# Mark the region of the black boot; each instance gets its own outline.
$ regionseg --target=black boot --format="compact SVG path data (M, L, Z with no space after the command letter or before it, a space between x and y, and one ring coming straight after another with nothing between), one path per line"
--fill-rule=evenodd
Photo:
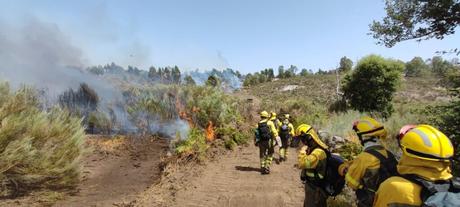
M266 174L266 168L265 167L261 167L260 172L262 175Z

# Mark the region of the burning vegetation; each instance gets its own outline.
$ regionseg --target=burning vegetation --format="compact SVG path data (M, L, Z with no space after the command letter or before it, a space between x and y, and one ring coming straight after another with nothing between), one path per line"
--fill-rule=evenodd
M91 78L82 81L76 89L69 87L53 98L46 90L39 94L33 89L24 86L13 93L7 83L1 83L0 88L0 151L2 155L0 159L0 176L2 196L14 196L35 188L74 187L79 181L79 158L85 150L83 146L85 133L114 135L119 134L132 134L138 136L150 136L154 135L171 139L174 147L172 151L180 156L203 159L210 143L220 138L226 143L242 143L248 136L239 127L244 121L239 108L239 100L226 92L232 84L224 76L236 74L230 69L220 72L214 70L212 76L213 84L207 85L197 79L198 86L193 77L205 73L193 72L185 76L187 80L183 81L179 68L151 68L149 72L130 67L127 71L114 64L105 66L89 68L88 72L80 71Z

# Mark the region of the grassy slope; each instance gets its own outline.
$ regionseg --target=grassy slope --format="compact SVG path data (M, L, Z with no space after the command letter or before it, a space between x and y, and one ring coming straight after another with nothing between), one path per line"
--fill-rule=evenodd
M336 100L336 75L315 75L306 77L297 77L269 82L246 88L247 92L261 99L261 109L278 112L283 109L290 113L294 119L294 123L308 123L319 129L324 129L332 134L350 138L354 133L350 132L351 123L356 119L363 114L358 112L349 111L348 113L342 114L332 113L328 111L329 106ZM395 113L385 123L391 136L395 134L403 124L422 122L425 120L424 115L413 110L416 109L421 109L427 105L448 101L449 97L445 89L437 86L438 80L430 77L425 77L421 78L403 78L400 86L394 98ZM298 85L299 87L291 91L281 91L286 85Z
M316 105L320 105L322 108L326 108L336 100L336 75L314 75L306 77L297 77L286 79L281 79L256 85L245 89L249 93L258 97L262 100L262 106L268 110L274 110L278 111L286 101L295 100L299 102L306 101ZM437 86L438 79L428 77L422 78L405 78L403 79L398 91L395 95L394 102L396 106L405 105L423 104L424 105L439 102L443 102L449 100L448 96L445 89ZM296 85L301 86L291 91L281 91L286 85Z

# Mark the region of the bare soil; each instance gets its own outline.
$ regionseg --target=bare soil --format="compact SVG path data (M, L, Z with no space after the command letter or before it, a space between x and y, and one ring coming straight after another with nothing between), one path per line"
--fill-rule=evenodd
M265 207L276 206L303 206L304 190L299 178L299 170L294 166L296 162L296 149L290 148L290 156L287 162L281 162L279 165L274 162L269 175L261 175L259 171L259 161L258 148L253 146L238 147L233 151L224 155L215 161L209 162L204 166L186 167L182 166L182 170L173 173L166 178L159 184L146 191L137 201L136 206L188 206L192 207L205 206L220 206L224 207L237 206Z
M92 149L83 159L83 170L82 181L76 190L66 191L50 191L34 192L19 198L0 201L0 206L98 206L131 206L134 199L142 192L159 181L161 174L160 166L161 158L168 149L168 144L166 140L154 138L114 138L94 137L88 138L88 144Z

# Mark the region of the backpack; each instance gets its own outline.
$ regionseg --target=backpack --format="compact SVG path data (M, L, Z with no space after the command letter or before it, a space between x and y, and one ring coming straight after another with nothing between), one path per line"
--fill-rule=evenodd
M345 184L345 181L344 176L341 176L338 171L339 171L339 166L344 163L344 159L341 156L327 152L328 158L327 156L326 174L324 178L323 184L323 188L328 195L331 196L336 196L341 193L342 190Z
M376 150L375 149L371 149L369 150L365 150L365 151L378 159L380 163L380 167L378 173L378 178L375 182L375 188L377 189L372 189L373 191L377 190L381 183L390 177L398 174L397 171L397 167L396 167L398 162L392 153L387 150L386 151L388 157L383 156L383 155Z
M325 174L323 178L324 179L320 179L316 170L315 173L315 180L310 182L319 187L323 189L325 193L329 196L333 196L334 197L341 193L345 185L345 181L344 176L339 175L339 166L344 163L344 159L340 155L332 154L327 150L323 149L326 153L327 157ZM305 181L308 179L306 175L306 170L304 169L301 173L301 181Z
M269 127L267 123L268 122L262 122L258 124L259 137L260 141L266 141L271 139L272 137L272 135Z
M460 202L460 177L455 177L449 180L445 181L434 181L434 182L423 179L413 174L408 175L399 175L402 177L422 187L422 190L420 194L421 199L423 203L422 206L427 207L450 207L459 206Z
M288 123L289 125L288 121L286 124L284 121L280 128L279 136L282 138L285 138L289 137L290 133L289 135L289 127Z

